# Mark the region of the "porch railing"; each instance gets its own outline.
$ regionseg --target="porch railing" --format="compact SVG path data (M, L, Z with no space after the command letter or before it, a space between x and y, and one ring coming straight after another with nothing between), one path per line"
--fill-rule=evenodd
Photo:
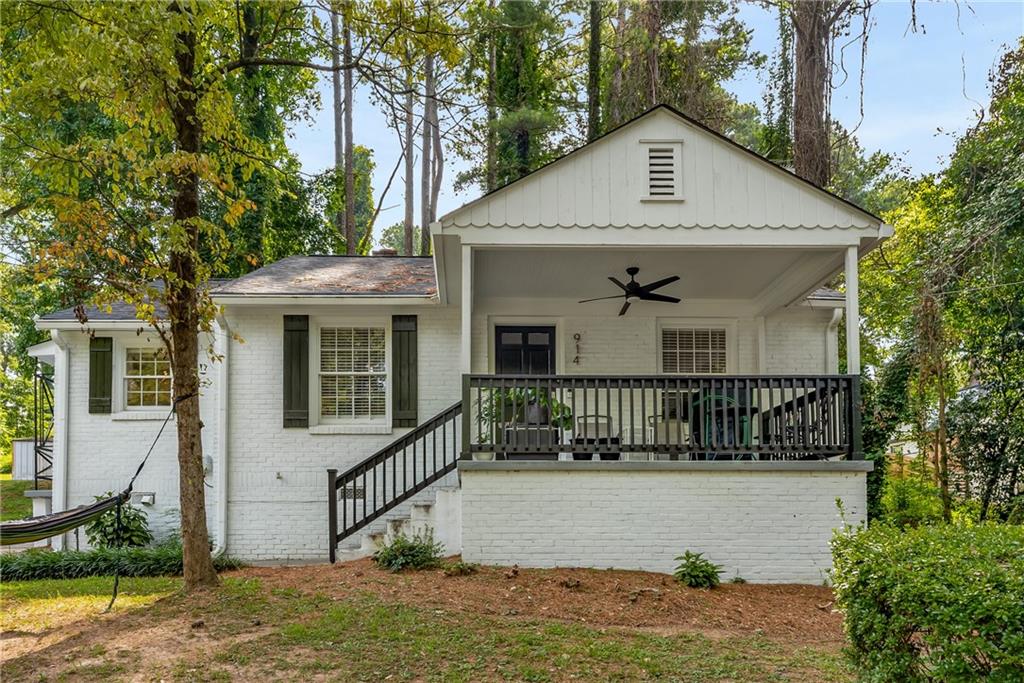
M37 368L34 377L33 447L34 469L34 485L36 489L40 488L43 481L53 482L53 433L54 421L53 379Z
M643 454L679 459L750 459L769 460L861 458L858 375L634 376L593 376L571 375L520 376L463 375L463 458L475 453L493 453L499 458L555 458L562 453L574 453L577 457L611 459Z

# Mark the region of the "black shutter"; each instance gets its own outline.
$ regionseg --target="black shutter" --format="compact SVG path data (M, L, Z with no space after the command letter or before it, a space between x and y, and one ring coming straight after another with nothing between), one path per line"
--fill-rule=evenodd
M308 316L290 316L284 316L283 357L283 427L307 427L309 423L308 413L309 349L309 327Z
M112 378L113 374L112 359L112 337L92 337L90 341L89 366L89 413L101 414L111 413L112 403Z
M392 321L392 418L394 427L417 427L418 378L417 317L413 315L393 316Z

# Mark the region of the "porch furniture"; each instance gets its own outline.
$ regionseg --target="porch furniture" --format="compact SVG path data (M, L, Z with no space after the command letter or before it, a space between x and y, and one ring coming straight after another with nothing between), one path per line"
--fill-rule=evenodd
M697 393L690 404L689 419L693 428L694 438L698 452L694 454L698 460L735 459L737 453L749 452L753 445L751 426L753 416L757 411L752 407L749 392L737 392L732 395L717 393ZM713 451L703 450L715 447Z
M522 424L506 424L504 428L505 442L514 445L516 450L511 452L501 452L501 457L507 460L557 460L562 438L562 430L554 425Z
M573 445L583 447L583 452L573 452L573 460L592 460L592 452L597 452L600 460L612 461L620 459L620 437L614 434L612 418L606 415L584 415L577 418L573 438Z

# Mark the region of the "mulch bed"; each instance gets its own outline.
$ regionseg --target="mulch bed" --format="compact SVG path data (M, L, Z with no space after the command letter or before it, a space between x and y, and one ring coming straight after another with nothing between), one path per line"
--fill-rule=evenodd
M257 577L268 587L292 588L339 597L362 591L402 604L525 619L551 619L576 622L593 627L619 627L648 630L662 634L690 631L725 637L732 635L759 635L790 643L843 643L842 616L834 611L832 591L827 587L803 585L725 584L711 590L693 589L681 585L667 575L635 571L575 569L531 569L484 567L474 575L447 577L440 569L396 574L379 569L368 559L333 565L272 568L247 568L234 575Z

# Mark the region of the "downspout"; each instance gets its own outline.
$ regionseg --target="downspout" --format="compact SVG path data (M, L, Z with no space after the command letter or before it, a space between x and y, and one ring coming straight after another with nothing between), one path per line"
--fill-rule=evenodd
M844 315L844 308L840 307L833 308L833 313L827 327L825 356L826 360L826 374L838 374L838 326Z
M219 348L220 361L218 365L217 391L218 403L216 484L215 488L217 509L216 521L217 525L216 542L212 552L214 557L224 554L227 548L228 515L227 511L228 441L228 426L229 378L228 365L230 345L230 334L227 323L222 314L216 317L217 327L217 340Z
M70 348L59 330L50 330L51 338L59 350L54 359L54 451L53 475L55 480L54 493L51 510L55 512L64 511L67 507L68 475L67 477L69 429ZM66 535L62 534L54 538L55 550L62 550L65 546Z

